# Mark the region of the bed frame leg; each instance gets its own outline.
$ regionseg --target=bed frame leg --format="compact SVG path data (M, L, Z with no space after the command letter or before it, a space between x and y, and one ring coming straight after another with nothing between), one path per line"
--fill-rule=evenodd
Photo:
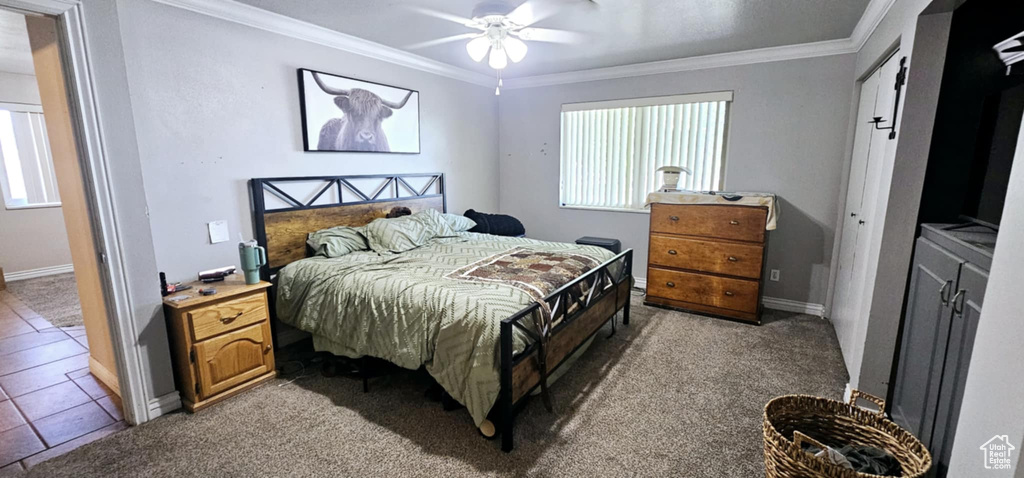
M505 452L511 452L513 448L514 410L512 387L512 354L513 348L512 323L508 321L503 321L500 326L500 342L501 386L499 399L500 415L501 449Z

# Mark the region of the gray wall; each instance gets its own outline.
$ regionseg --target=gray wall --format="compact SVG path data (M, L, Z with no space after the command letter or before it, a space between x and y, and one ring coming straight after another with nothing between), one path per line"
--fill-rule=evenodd
M122 2L120 12L126 63L158 267L174 280L195 279L196 271L238 263L237 234L253 238L247 180L253 177L425 172L446 172L449 208L460 212L466 208L498 209L496 101L492 90L308 43L153 2ZM354 153L303 153L296 69L302 67L420 90L422 155L401 155ZM206 222L227 219L232 240L210 246Z
M564 209L558 207L559 161L559 111L562 103L727 90L735 91L726 154L725 189L778 193L781 207L778 229L771 234L767 267L781 269L781 282L766 282L765 296L818 304L825 303L836 223L838 200L853 92L855 55L851 54L639 77L503 91L499 101L501 188L501 211L521 218L532 238L569 241L584 235L616 237L635 250L636 277L646 277L648 214Z
M70 252L61 207L8 210L0 203L0 265L6 274L71 264ZM0 103L41 104L35 76L0 72Z

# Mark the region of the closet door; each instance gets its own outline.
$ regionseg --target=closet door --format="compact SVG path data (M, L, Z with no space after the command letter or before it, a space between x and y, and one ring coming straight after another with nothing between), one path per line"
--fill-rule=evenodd
M862 83L856 126L852 159L850 169L848 187L839 254L838 269L832 308L832 318L844 351L848 351L853 344L847 342L852 336L853 323L850 319L854 314L853 305L852 280L860 218L859 214L863 196L865 176L867 168L873 126L865 120L874 115L879 83L880 72L876 71Z
M849 370L859 370L859 363L850 363L849 359L860 360L867 323L862 305L864 293L868 280L868 269L864 258L868 256L872 234L878 213L876 206L884 170L883 165L886 154L891 143L888 138L888 130L878 130L869 121L875 117L891 118L895 95L894 85L900 67L896 58L897 51L862 84L854 141L854 148L849 177L846 208L844 213L837 274L832 309L832 317Z

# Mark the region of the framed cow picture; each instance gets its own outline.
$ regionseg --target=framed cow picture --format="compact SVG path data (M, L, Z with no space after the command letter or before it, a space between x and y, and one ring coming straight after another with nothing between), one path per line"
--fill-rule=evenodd
M377 152L415 154L420 152L419 121L419 91L354 79L306 69L298 69L304 150L316 152Z

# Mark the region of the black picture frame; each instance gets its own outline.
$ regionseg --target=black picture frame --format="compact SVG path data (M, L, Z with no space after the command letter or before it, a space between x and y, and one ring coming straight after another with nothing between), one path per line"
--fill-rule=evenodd
M305 152L328 153L420 154L421 149L419 98L421 92L413 89L354 78L300 67L297 72L303 147ZM358 88L370 92L377 100L377 104L363 110L387 109L391 111L389 117L382 118L376 131L370 130L369 134L373 139L368 142L347 137L338 139L342 144L329 145L329 148L324 148L319 136L328 123L334 120L343 120L348 114L341 110L336 100L331 101L330 107L324 105L325 97L340 97L323 90L311 77L315 74L323 80L332 78L350 84L349 89ZM402 147L392 147L393 138L383 131L384 124L398 115L402 115L401 119L406 125L406 129L400 130ZM401 103L402 98L382 98L378 93L394 93L394 91L382 91L382 89L397 90L408 94L407 100L400 109L391 108L379 102ZM307 97L307 82L311 88L322 93L321 98L317 99ZM387 144L387 150L379 149L381 137ZM324 113L326 109L333 110L337 116ZM410 130L407 124L413 120L416 125ZM311 101L321 101L315 107L310 104ZM346 148L343 144L353 144L358 146ZM405 108L415 109L415 115L408 115L412 111ZM406 135L414 135L415 141L410 140ZM363 100L368 99L367 95L360 95ZM350 130L348 134L358 134Z

